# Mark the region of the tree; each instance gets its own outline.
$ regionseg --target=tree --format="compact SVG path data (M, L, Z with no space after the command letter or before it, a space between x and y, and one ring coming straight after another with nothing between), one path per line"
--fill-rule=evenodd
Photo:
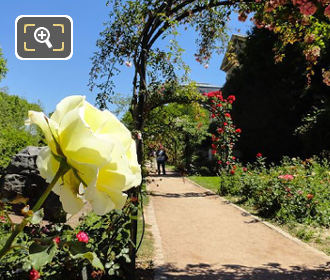
M5 168L13 155L23 148L29 145L38 145L39 141L42 139L40 131L33 128L26 128L24 124L25 119L27 118L28 110L42 111L40 105L27 102L26 100L14 95L10 95L0 91L0 150L1 154L0 165L1 169Z
M322 68L329 62L329 51L324 49L318 65L314 68L315 73L309 88L305 88L306 80L304 73L307 63L297 45L286 47L285 51L286 59L281 63L275 63L272 57L273 48L278 36L265 29L254 28L248 37L244 48L238 58L240 67L236 68L223 87L224 93L228 95L235 91L237 100L233 110L233 117L238 126L242 128L242 134L237 148L242 154L242 158L246 160L254 159L257 152L261 152L270 159L277 161L281 159L283 155L296 156L308 156L312 153L318 152L328 147L329 140L326 136L330 126L324 122L320 132L323 136L323 141L313 141L313 134L310 134L309 141L304 135L304 139L295 134L295 129L301 124L301 120L314 106L320 109L324 108L329 99L329 88L322 81ZM309 144L318 142L318 145L305 145L304 142ZM308 146L308 153L305 152Z
M3 57L3 55L1 47L0 48L0 81L4 78L8 70L6 67L6 61Z

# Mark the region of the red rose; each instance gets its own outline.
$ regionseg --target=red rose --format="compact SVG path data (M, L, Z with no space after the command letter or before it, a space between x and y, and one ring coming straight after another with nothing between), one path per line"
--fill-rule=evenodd
M214 144L213 144L210 146L214 149L216 149L216 145Z
M222 107L223 106L220 102L219 104L218 102L217 107Z
M231 115L228 113L223 114L226 116L224 117L231 118Z
M208 97L212 97L216 96L217 91L216 93L216 91L212 92L207 93L207 95Z
M307 2L305 3L299 7L300 11L300 13L307 16L312 15L317 11L317 8L315 4L311 2Z
M40 274L37 270L33 268L30 272L29 275L29 280L36 280L40 278Z
M89 239L88 235L84 232L82 231L81 231L77 234L76 235L76 236L78 240L78 241L86 243L88 243Z
M313 199L314 195L309 193L310 194L306 194L308 195L306 196L308 200L309 200Z
M241 133L242 132L240 128L239 128L235 130L237 134L238 133Z
M61 243L60 242L60 237L58 236L54 238L53 237L53 241L57 244Z
M226 122L224 122L223 125L226 126L229 124Z
M211 117L214 118L216 117L215 114L212 114Z
M234 160L236 160L236 157L234 156L231 158Z
M233 95L230 95L230 97L229 95L227 99L230 104L232 104L236 99L237 98Z
M213 149L212 152L213 156L214 155L216 154L216 150Z
M245 167L243 167L243 172L247 172L249 170Z
M257 153L256 156L258 158L262 157L262 154L261 153Z
M222 164L222 161L220 160L218 160L218 164Z
M234 175L235 174L235 170L231 169L233 170L230 170L230 174Z
M218 128L217 130L220 134L221 132L222 134L223 130L222 128Z

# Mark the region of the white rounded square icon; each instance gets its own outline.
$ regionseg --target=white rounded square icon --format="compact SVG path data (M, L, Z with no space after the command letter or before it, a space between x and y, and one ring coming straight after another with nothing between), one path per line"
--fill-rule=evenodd
M67 60L71 58L73 54L73 21L71 17L67 15L19 15L15 21L15 54L18 59L23 60Z

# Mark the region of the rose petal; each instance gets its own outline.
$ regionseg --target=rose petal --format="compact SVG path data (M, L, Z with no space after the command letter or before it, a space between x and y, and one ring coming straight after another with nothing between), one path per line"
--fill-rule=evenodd
M57 135L58 124L54 121L48 118L43 112L29 111L28 114L28 120L25 121L25 124L29 125L30 124L35 124L39 126L43 132L45 136L47 144L51 149L53 153L58 154L55 139L58 143L58 133Z
M56 185L54 186L53 191L57 194L58 194L62 203L64 211L71 214L75 214L81 210L84 204L81 198L78 196L79 192L80 181L76 178L72 170L69 170L63 177L63 179L60 179Z
M46 180L46 182L50 183L54 177L60 165L60 164L54 157L51 152L50 148L47 146L41 149L37 158L36 163L37 166L41 176L42 177Z
M63 99L56 107L56 109L50 118L57 123L60 124L63 118L67 113L76 108L81 107L84 105L85 100L85 96L75 95L77 96L70 96Z
M111 135L94 133L93 131L83 119L84 113L84 108L77 108L67 113L63 118L59 127L59 134L60 144L63 152L66 157L80 163L94 164L99 167L101 167L111 161L111 154L114 146Z

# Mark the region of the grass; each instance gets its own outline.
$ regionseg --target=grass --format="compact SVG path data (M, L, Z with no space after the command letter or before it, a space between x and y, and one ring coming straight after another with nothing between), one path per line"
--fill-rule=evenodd
M217 193L220 182L220 178L216 176L209 177L203 176L190 176L188 178L200 185Z
M267 221L279 227L285 231L314 247L322 251L328 255L330 255L330 229L319 227L314 227L297 223L281 224L276 223L272 220L267 219ZM213 176L214 177L198 176L190 176L188 178L200 185L216 193L218 192L220 181L219 177ZM240 197L232 196L224 196L227 200L238 205L252 214L257 216L257 213L254 208L247 204L241 201Z

